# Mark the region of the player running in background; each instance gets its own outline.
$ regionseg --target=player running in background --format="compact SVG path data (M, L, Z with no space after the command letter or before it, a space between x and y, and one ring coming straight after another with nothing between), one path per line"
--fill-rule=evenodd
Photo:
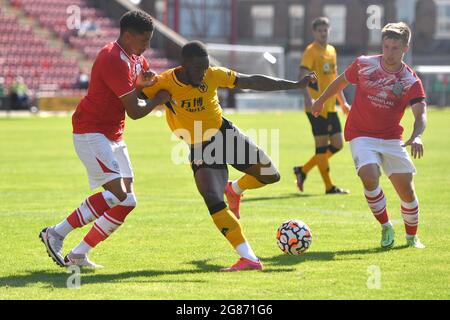
M125 113L134 120L144 117L160 103L159 99L162 93L143 106L138 103L138 93L143 87L151 84L153 74L149 71L149 64L141 54L147 49L153 33L153 22L149 15L141 11L131 11L124 14L120 21L120 36L117 41L107 44L98 54L92 68L91 79L87 94L78 105L72 119L74 145L78 156L86 168L91 189L103 186L104 191L90 196L65 219L56 225L42 230L40 236L51 258L60 266L76 265L96 268L100 267L88 259L87 255L90 250L107 238L123 223L126 217L136 207L136 199L133 189L133 173L126 145L122 138L125 121ZM63 259L62 253L63 241L70 232L93 221L96 222L81 242Z
M421 81L411 68L403 62L404 55L408 52L411 35L409 27L403 22L387 24L382 31L382 55L362 56L356 59L326 90L312 106L312 114L317 117L324 108L324 103L327 99L343 89L350 83L356 86L355 98L345 125L345 139L350 142L351 151L357 172L363 183L365 196L372 212L382 226L381 247L390 248L394 243L394 230L388 216L385 196L379 185L380 166L389 178L401 200L401 211L405 226L407 245L417 248L424 248L417 235L419 216L419 204L413 182L413 175L416 171L405 147L410 145L413 158L421 158L423 154L422 136L426 125L426 106L424 89ZM403 144L402 139L403 128L400 122L408 105L410 105L415 118L414 127L410 138Z
M339 91L325 102L325 107L317 118L311 115L312 98L317 99L337 76L337 71L336 52L335 48L328 43L330 28L329 20L325 17L319 17L314 20L312 25L314 40L304 51L300 65L300 79L305 76L308 72L314 71L317 75L318 81L304 90L305 110L311 125L315 143L315 154L307 163L302 166L297 166L293 169L296 176L297 184L298 189L303 192L304 188L304 182L307 178L307 174L317 165L325 186L326 194L349 194L348 190L346 190L336 187L331 180L329 164L329 160L332 156L343 148L343 142L342 131L338 115L336 109L336 97L345 115L348 114L350 107L347 103L343 92Z
M166 119L171 130L190 146L190 160L196 184L214 222L217 227L241 257L237 262L229 268L220 269L224 271L234 271L246 269L263 269L262 264L253 251L245 237L238 219L240 218L239 206L242 193L248 189L256 189L279 181L280 175L270 158L260 148L229 121L223 117L217 94L218 87L227 88L250 89L262 91L284 90L305 88L308 83L315 80L313 72L296 82L259 75L244 75L222 67L210 67L208 54L204 45L196 40L185 45L182 50L182 65L158 75L155 84L144 89L143 93L151 99L160 89L170 92L172 101L166 111ZM228 182L228 172L227 163L246 175L233 182ZM227 198L230 210L224 201L224 192Z

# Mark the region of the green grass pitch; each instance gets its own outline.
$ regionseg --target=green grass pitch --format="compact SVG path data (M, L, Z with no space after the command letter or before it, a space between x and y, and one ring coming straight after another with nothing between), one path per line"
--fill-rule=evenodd
M280 129L279 167L282 177L280 183L246 193L241 208L241 222L247 237L267 268L262 272L219 273L218 268L233 264L238 256L215 227L196 189L189 166L172 164L171 153L174 145L164 119L153 116L137 121L127 120L126 138L135 172L135 189L139 205L119 230L92 252L91 259L106 267L102 270L82 273L80 289L66 288L69 274L51 262L37 236L42 228L59 222L90 193L84 168L76 155L72 144L70 117L30 118L0 118L0 253L0 299L318 299L450 299L450 150L448 146L450 134L450 110L431 110L425 137L425 158L415 161L418 172L415 181L421 205L419 233L427 248L423 250L405 248L404 228L399 210L399 199L384 175L381 183L387 197L390 215L395 224L396 244L392 251L379 250L380 228L369 210L362 193L362 187L355 173L348 146L331 160L331 173L335 183L352 191L350 196L325 196L317 168L311 172L305 185L306 192L300 195L296 189L292 167L306 162L315 150L309 124L303 112L251 113L231 114L226 116L242 129ZM300 257L283 255L276 244L275 236L277 228L283 221L291 218L302 219L311 227L313 235L312 248ZM64 252L75 246L87 231L86 227L70 234L65 243ZM412 130L412 113L408 110L404 119L406 138ZM240 174L230 167L230 178L238 178Z

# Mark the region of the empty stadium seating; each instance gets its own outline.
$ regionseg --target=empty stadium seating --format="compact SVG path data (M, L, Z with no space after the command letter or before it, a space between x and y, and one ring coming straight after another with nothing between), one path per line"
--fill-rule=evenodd
M79 67L76 60L64 58L61 50L49 47L47 40L38 37L29 26L24 26L20 24L15 16L6 15L3 11L0 11L0 75L5 78L5 83L6 87L10 86L16 76L23 76L28 87L34 90L38 90L41 84L49 83L58 85L59 88L74 88L79 71Z
M46 87L52 86L61 90L72 90L76 88L77 79L80 71L79 60L65 57L62 49L56 49L50 46L48 40L42 38L35 34L31 27L21 24L15 16L8 15L0 10L0 75L4 77L7 88L11 84L15 76L23 76L28 87L36 91ZM85 55L90 61L94 60L98 52L106 43L116 40L119 33L118 22L109 18L100 10L91 6L89 1L83 0L9 0L10 4L21 10L28 16L38 21L41 26L48 29L74 49ZM72 12L68 8L75 5L81 10L81 21L94 21L100 31L94 35L79 36L77 29L70 29L67 25L68 18ZM162 53L151 48L144 55L149 59L152 70L159 72L173 66L173 62L166 59Z

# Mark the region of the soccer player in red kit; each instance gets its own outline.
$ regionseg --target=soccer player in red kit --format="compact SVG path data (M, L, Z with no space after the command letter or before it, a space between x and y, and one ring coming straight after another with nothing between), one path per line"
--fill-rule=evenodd
M382 30L382 55L362 56L356 59L327 89L313 104L312 113L317 117L323 107L324 101L346 87L350 83L356 86L355 98L345 125L345 139L350 142L351 151L357 172L363 183L365 196L372 212L382 226L381 247L390 248L394 243L394 230L388 216L385 196L379 185L380 166L389 178L401 200L401 211L405 226L408 247L424 248L417 235L419 212L419 204L413 182L413 175L416 171L405 146L411 146L411 153L414 158L421 158L423 154L423 145L421 137L426 127L426 98L422 82L410 67L402 61L409 48L411 31L405 23L388 23ZM406 108L410 105L415 118L413 131L410 138L403 144L402 139L403 128L400 123Z
M136 206L136 199L133 189L133 173L127 147L122 137L125 123L125 113L134 120L144 117L156 107L164 96L164 92L142 105L138 100L142 88L152 84L153 75L149 70L149 64L141 54L148 48L153 32L153 22L149 15L141 11L129 11L123 15L120 21L120 36L117 41L107 44L98 54L92 68L91 79L87 94L78 105L72 119L74 145L78 156L86 168L91 189L103 186L105 191L91 195L65 219L54 226L45 228L39 235L45 246L50 257L60 266L76 265L96 268L101 267L88 259L87 255L90 250L104 240L122 224L127 216ZM64 238L73 230L83 226L95 220L93 226L81 242L63 258L62 249Z

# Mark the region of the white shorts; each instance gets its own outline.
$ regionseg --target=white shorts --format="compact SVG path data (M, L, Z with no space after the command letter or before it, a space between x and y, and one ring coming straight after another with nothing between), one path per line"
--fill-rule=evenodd
M106 183L118 178L133 178L133 173L127 147L124 141L117 142L109 140L106 136L100 133L88 133L86 134L74 134L73 139L76 152L86 168L91 189L94 189Z
M388 177L395 173L416 173L415 167L405 147L402 147L403 143L401 140L387 140L368 137L359 137L350 141L351 152L357 172L364 166L370 164L377 164L378 166L383 168L383 170Z

